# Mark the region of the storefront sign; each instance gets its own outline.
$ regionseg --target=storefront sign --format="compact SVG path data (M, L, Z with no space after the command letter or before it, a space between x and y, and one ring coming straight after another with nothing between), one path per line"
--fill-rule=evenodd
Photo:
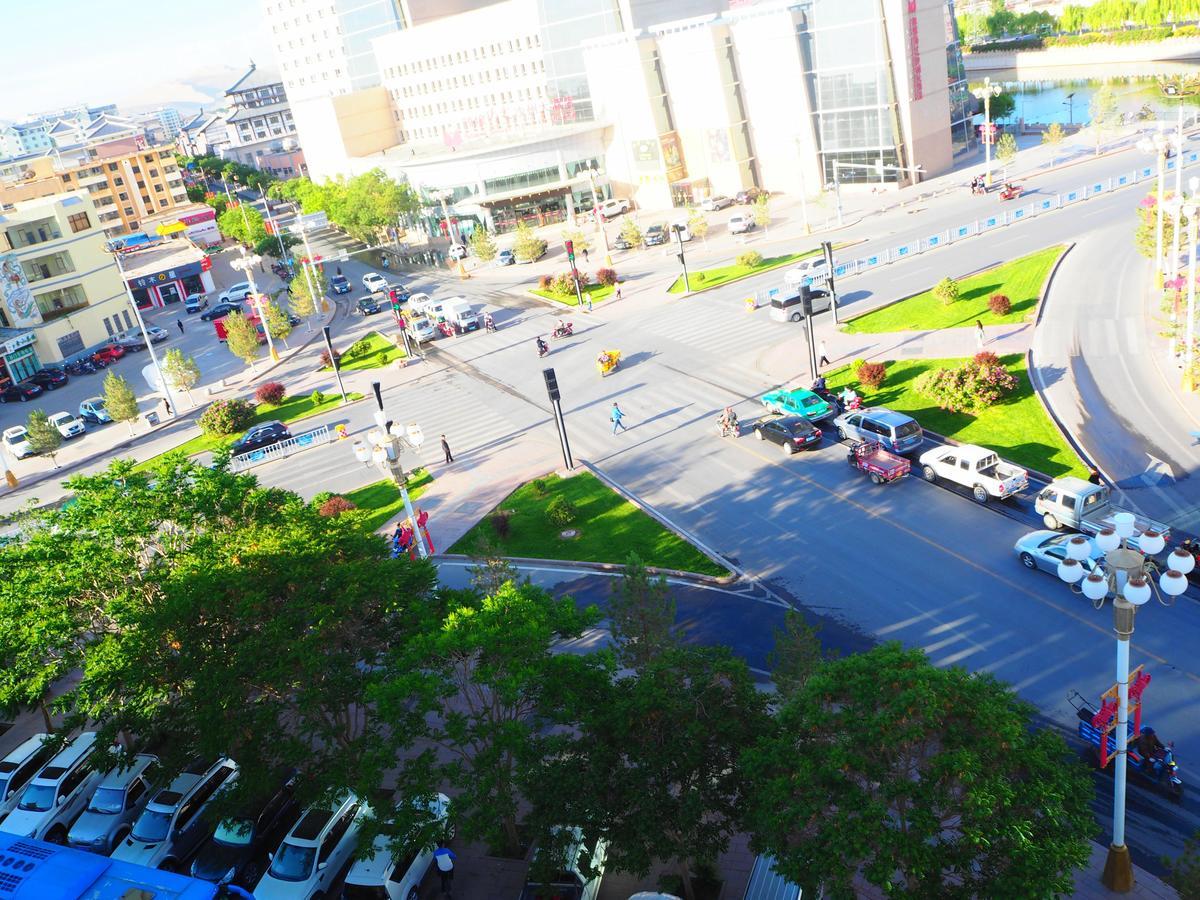
M907 0L908 28L911 81L912 81L912 100L920 100L923 96L923 87L921 69L917 11L917 0Z
M21 326L38 324L42 321L35 300L18 258L14 252L0 257L0 291L12 325Z
M165 236L186 230L186 225L179 221L169 224L161 224L156 229L156 233L160 236Z
M210 209L180 216L178 221L186 226L198 224L207 221L215 220L215 210Z
M638 140L632 142L632 155L634 160L638 165L639 169L646 170L657 166L660 157L658 143L652 140Z
M35 343L37 335L33 332L27 332L11 339L0 346L0 355L6 356L22 348Z
M197 275L203 270L202 261L197 261L152 275L136 278L129 282L131 288L136 290L179 280L189 276Z
M660 142L667 181L671 183L687 179L687 170L683 159L681 146L678 136L675 132L669 132L660 136Z

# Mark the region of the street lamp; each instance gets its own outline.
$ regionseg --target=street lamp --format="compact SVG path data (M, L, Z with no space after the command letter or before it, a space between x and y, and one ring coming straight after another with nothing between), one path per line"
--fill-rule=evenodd
M251 304L257 309L267 342L270 357L274 362L278 362L280 358L274 346L270 330L263 298L259 293L254 278L254 270L262 261L262 257L254 254L247 254L243 248L242 258L230 260L231 267L245 274L251 286L252 297Z
M1176 193L1165 200L1163 212L1165 216L1169 217L1173 224L1172 245L1167 251L1165 267L1170 278L1174 278L1178 274L1179 262L1180 228L1180 219L1184 205L1184 199Z
M145 323L141 311L132 294L121 261L120 250L113 250L112 256L129 303L133 311L141 333L143 341L148 349L152 364L163 389L170 409L169 414L172 418L178 415L178 407L176 399L162 370L152 342L147 332Z
M1117 637L1116 673L1118 693L1113 820L1113 835L1102 878L1103 883L1111 890L1122 892L1131 890L1133 885L1132 867L1124 836L1127 765L1129 694L1129 649L1136 609L1146 603L1155 595L1162 605L1169 606L1187 589L1187 576L1194 566L1193 556L1178 547L1168 557L1166 571L1151 558L1165 548L1165 538L1155 531L1144 531L1138 539L1137 549L1129 545L1135 531L1135 516L1123 511L1113 516L1113 526L1102 529L1093 540L1081 535L1071 538L1066 545L1067 558L1058 564L1058 575L1074 592L1084 594L1098 610L1111 596ZM1094 547L1104 553L1104 567L1086 573L1082 561L1094 558ZM1159 573L1157 591L1152 577ZM1101 741L1107 740L1107 733L1101 733Z
M1075 96L1074 92L1067 94L1067 99L1062 105L1069 105L1069 125L1073 127L1073 101Z
M1196 253L1198 224L1197 217L1200 212L1195 201L1196 197L1196 187L1200 185L1200 178L1193 178L1188 181L1193 190L1190 200L1182 209L1188 221L1189 231L1188 258L1188 292L1185 334L1185 358L1184 381L1186 389L1190 391L1194 388L1193 373L1195 337L1194 333L1195 321L1195 300L1197 269Z
M1165 149L1167 145L1167 140L1163 134L1159 122L1159 131L1149 138L1143 138L1137 145L1138 149L1144 153L1156 155L1157 167L1156 234L1155 273L1156 279L1160 284L1163 271L1163 222Z
M320 226L313 221L306 221L298 211L297 216L291 225L287 226L289 231L300 233L305 250L305 258L308 264L302 264L309 290L309 296L314 298L314 304L316 296L315 287L317 282L310 267L316 266L309 243L308 234L309 230L317 230ZM320 300L322 312L329 312L327 297L322 293Z
M612 268L612 262L610 248L606 230L603 223L600 208L601 203L596 182L598 171L594 161L589 163L586 170L590 181L593 203L593 216L595 225L602 238L605 263L606 267Z
M990 187L992 183L991 152L992 142L990 110L990 102L992 98L999 95L1002 91L1001 85L991 83L990 77L985 77L983 86L972 91L976 97L983 100L985 120L983 130L985 153L985 184Z

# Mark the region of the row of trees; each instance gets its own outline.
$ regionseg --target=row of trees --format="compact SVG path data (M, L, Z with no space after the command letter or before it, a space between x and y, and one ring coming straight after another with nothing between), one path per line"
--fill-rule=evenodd
M957 21L960 37L969 42L983 39L1084 31L1109 31L1134 27L1148 28L1182 22L1192 22L1200 19L1200 0L1102 0L1090 5L1066 5L1058 18L1045 11L1017 13L1006 10L1004 0L993 0L987 11L975 11L959 15Z
M565 822L610 841L608 868L643 875L664 862L680 875L674 888L691 897L690 873L725 850L733 834L748 830L756 849L773 852L784 875L835 897L852 897L856 876L900 896L1041 896L1070 890L1071 870L1088 858L1090 778L1052 732L1032 729L1032 710L991 677L933 667L922 653L891 645L844 659L825 659L812 631L792 613L771 657L778 694L770 704L743 662L724 649L695 647L681 640L669 589L632 558L607 608L613 647L592 653L562 652L562 644L597 626L602 613L520 581L501 559L480 560L471 590L442 589L429 562L393 559L357 509L321 508L248 477L170 457L148 473L120 461L101 474L71 478L72 505L25 515L18 540L0 554L0 707L59 713L63 731L86 725L128 745L152 738L170 773L197 755L231 754L243 768L230 806L266 789L282 766L300 769L303 801L347 787L369 796L389 776L413 799L448 789L459 834L511 855ZM372 827L402 840L413 833L415 810L405 806Z
M319 184L305 177L273 183L267 190L269 196L298 203L304 213L324 211L332 223L354 238L365 243L376 244L390 240L393 229L401 227L402 220L418 213L424 205L421 198L408 183L397 183L378 168L348 179L342 177Z

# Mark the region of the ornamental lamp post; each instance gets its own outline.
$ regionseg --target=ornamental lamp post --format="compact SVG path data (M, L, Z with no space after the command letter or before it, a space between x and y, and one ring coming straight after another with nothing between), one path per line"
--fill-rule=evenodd
M612 267L612 258L606 229L603 222L600 210L601 203L596 182L598 172L595 162L591 162L586 169L590 181L593 203L593 215L594 223L601 236L603 245L605 264L608 269Z
M1196 194L1195 188L1200 185L1200 179L1192 178L1189 183L1193 190L1192 197L1183 208L1183 215L1187 218L1189 231L1188 258L1188 294L1186 312L1184 385L1187 390L1194 390L1194 379L1193 374L1195 343L1195 301L1197 270L1196 252L1198 235L1197 217L1200 210L1195 202Z
M985 153L985 181L987 186L992 186L992 174L991 155L992 139L990 111L990 102L992 98L1003 92L1000 85L991 83L990 77L985 77L983 86L972 91L977 98L983 100L985 121L983 129Z
M263 328L267 343L270 356L273 362L278 362L280 358L275 348L267 319L266 310L263 297L259 294L254 277L254 269L263 261L260 255L247 254L243 248L243 256L239 259L230 260L231 267L245 274L250 284L252 295L251 306L256 309Z
M1066 543L1066 557L1058 566L1058 575L1074 592L1084 594L1098 610L1111 597L1117 638L1116 677L1118 696L1114 782L1113 834L1101 881L1112 891L1127 892L1133 888L1132 866L1125 840L1125 813L1129 720L1129 650L1136 610L1155 596L1162 605L1170 607L1188 586L1187 574L1194 568L1194 558L1182 548L1173 549L1163 571L1152 557L1165 548L1164 536L1154 531L1143 531L1134 545L1135 517L1129 512L1114 514L1112 527L1103 528L1093 540L1078 534ZM1103 566L1090 564L1098 554L1103 554ZM1107 733L1101 733L1101 741L1107 741ZM1158 574L1157 586L1152 578Z

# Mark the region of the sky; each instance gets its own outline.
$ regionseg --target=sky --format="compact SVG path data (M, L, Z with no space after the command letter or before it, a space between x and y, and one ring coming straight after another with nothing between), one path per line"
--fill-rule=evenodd
M261 0L207 0L195 5L171 0L146 0L129 4L102 4L94 0L3 0L6 47L0 65L0 120L19 120L29 114L82 102L94 105L113 103L130 110L174 104L183 110L212 105L253 59L258 65L274 67L274 55L261 11Z

